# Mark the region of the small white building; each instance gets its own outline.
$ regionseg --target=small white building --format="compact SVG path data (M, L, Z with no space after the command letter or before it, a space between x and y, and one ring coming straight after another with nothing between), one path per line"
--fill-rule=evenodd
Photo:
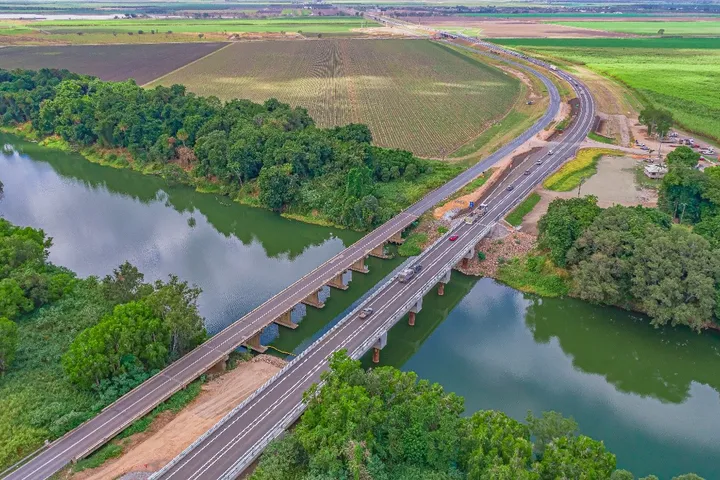
M653 179L660 179L664 177L668 170L664 165L649 164L644 167L644 172L647 177Z

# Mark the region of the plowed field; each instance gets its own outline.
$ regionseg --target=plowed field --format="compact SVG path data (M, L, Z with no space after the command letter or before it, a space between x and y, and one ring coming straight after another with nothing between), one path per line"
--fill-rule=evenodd
M178 70L152 84L184 84L190 90L203 95L214 95L222 99L243 98L260 101L273 97L296 106L306 107L319 126L343 125L351 122L369 124L377 145L409 149L419 156L440 157L448 154L479 134L511 109L521 89L519 81L494 68L433 42L421 40L329 40L237 43L193 64Z
M7 69L20 68L34 70L42 68L54 68L67 69L74 72L96 76L106 81L118 81L134 78L138 84L143 84L202 57L222 47L223 43L197 43L193 44L108 45L59 46L49 47L10 47L0 48L0 68Z

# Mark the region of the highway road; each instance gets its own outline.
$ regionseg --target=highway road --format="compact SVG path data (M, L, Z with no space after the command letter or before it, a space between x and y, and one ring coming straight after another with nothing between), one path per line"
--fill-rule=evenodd
M359 358L412 307L424 293L434 288L438 282L491 228L524 198L540 182L568 159L572 158L594 122L595 114L593 99L585 86L577 83L574 87L581 104L580 112L571 126L557 142L530 156L526 162L531 165L529 175L512 175L492 190L484 201L488 205L485 215L473 224L458 222L453 229L414 260L413 264L420 264L424 267L417 276L406 284L391 279L345 318L289 364L277 375L227 416L163 469L150 478L156 480L235 479L259 456L268 443L279 435L297 419L304 409L302 395L312 384L320 381L320 374L328 368L327 359L333 352L345 348L353 358ZM368 319L362 320L356 314L365 307L373 308L374 312ZM409 208L413 212L420 212L431 205L423 204ZM457 241L448 241L449 235L458 235Z
M321 288L339 273L350 268L353 263L367 256L368 252L408 226L424 212L454 193L547 126L559 111L560 99L557 90L547 77L522 64L504 58L502 59L540 78L550 93L550 100L547 111L532 127L485 159L467 170L446 184L431 192L407 209L298 280L246 315L106 408L98 415L46 446L33 457L6 476L8 480L33 479L46 479L73 461L84 457L111 439L132 423L226 357L232 351L281 315ZM359 340L361 333L349 334L346 326L342 333L336 332L335 343L330 343L337 347L351 337ZM311 375L298 377L313 380L300 383L306 386L318 379L316 374L323 365L322 361L313 363L315 369ZM519 191L502 199L503 204L511 201ZM383 315L377 315L366 327L375 323ZM247 447L249 441L244 437L240 447ZM216 472L223 467L213 467L212 472ZM192 478L179 475L173 478ZM208 475L201 478L217 478ZM246 451L241 448L234 453ZM226 461L231 456L223 455ZM292 392L299 392L296 387Z

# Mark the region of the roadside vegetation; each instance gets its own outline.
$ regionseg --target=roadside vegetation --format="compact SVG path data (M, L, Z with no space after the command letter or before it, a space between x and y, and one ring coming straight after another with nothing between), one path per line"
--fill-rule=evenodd
M312 386L304 396L309 406L293 431L271 444L261 458L250 480L298 479L387 479L408 480L421 478L443 480L480 479L501 479L552 480L560 478L633 479L632 473L616 469L616 456L607 451L603 443L578 433L578 424L571 418L565 418L557 412L546 412L537 417L529 413L524 424L498 411L483 410L464 417L464 400L453 393L446 393L440 385L418 379L415 373L384 367L363 371L359 361L350 360L342 350L330 357L331 370L322 374L324 387Z
M613 138L607 137L598 133L592 131L588 133L588 138L595 141L607 144L615 144L616 142L617 141Z
M550 205L547 213L540 221L538 243L541 252L545 252L556 266L568 270L571 280L571 294L593 303L618 306L648 314L653 325L683 325L697 331L720 328L720 184L720 167L709 167L704 172L695 169L700 155L687 147L679 147L667 156L669 171L660 184L658 208L612 206L606 209L598 207L595 197L556 199Z
M628 39L518 39L496 40L497 43L522 49L555 62L587 66L594 71L618 81L631 88L644 104L670 110L680 127L695 133L720 140L720 38L652 38ZM621 25L627 22L612 22Z
M91 160L160 175L175 183L191 184L201 190L225 194L242 202L296 215L304 215L359 230L370 228L382 223L430 189L437 187L459 172L459 168L415 158L410 152L371 146L372 136L366 126L354 124L328 129L317 128L305 109L288 106L272 98L261 105L245 100L234 100L223 104L217 98L189 95L181 85L143 89L131 82L112 83L63 71L0 71L0 114L3 124L20 133L48 139L47 146L75 148Z
M670 19L663 21L654 20L650 21L554 21L550 23L567 26L639 35L661 36L666 35L677 36L681 35L686 36L716 36L720 35L720 21L714 20L704 21L694 20L681 20L675 21Z
M52 241L42 230L15 226L0 217L0 362L0 468L6 467L41 446L46 439L55 439L95 415L103 408L205 339L205 328L196 308L200 290L172 276L168 282L143 283L143 275L127 262L102 280L92 277L80 279L73 272L46 261ZM181 392L156 408L157 412L185 403L193 388ZM127 429L132 433L146 428L150 421L146 417ZM113 454L112 448L99 455Z
M612 155L618 156L622 154L617 151L609 149L591 148L587 148L579 151L575 158L564 164L559 170L549 177L543 183L543 187L549 190L565 192L570 191L579 186L581 182L597 173L597 164L603 156Z
M540 195L536 192L533 192L525 199L512 211L506 217L506 221L513 226L519 226L522 222L525 216L530 213L541 199Z

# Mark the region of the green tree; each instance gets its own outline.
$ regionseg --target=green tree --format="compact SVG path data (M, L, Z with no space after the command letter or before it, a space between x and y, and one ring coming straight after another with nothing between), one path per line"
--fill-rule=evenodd
M703 195L707 179L703 173L695 169L681 166L670 167L668 174L664 176L660 187L658 204L661 209L675 218L681 219L685 222L696 223L700 218L703 208L706 204Z
M689 474L685 474L673 477L673 479L671 480L704 480L703 478L693 473L687 473Z
M11 319L15 319L22 313L28 312L32 310L34 305L30 299L26 298L23 290L15 279L5 278L0 281L0 316Z
M652 135L654 130L658 135L660 137L664 137L670 129L674 121L672 113L670 111L653 107L647 107L640 112L639 117L639 122L647 127L648 135Z
M67 352L63 355L62 362L65 371L70 381L82 387L90 388L93 384L99 386L101 381L126 372L129 366L137 361L147 370L164 367L168 358L170 339L170 331L146 303L140 301L117 305L111 315L107 315L96 325L81 332L71 344Z
M297 192L297 179L292 173L292 165L288 164L281 165L265 166L260 172L258 183L260 190L259 200L265 206L273 210L278 211L282 210L285 205L289 203L294 199Z
M171 338L170 345L170 357L174 359L178 358L194 348L205 340L206 332L203 319L198 312L197 301L202 290L196 286L190 287L187 282L181 281L174 275L170 275L170 280L166 283L159 281L155 282L154 291L143 300L151 309L156 317L161 319L165 327L169 329Z
M720 280L720 252L711 250L707 240L682 228L674 228L668 231L654 230L636 247L633 260L632 293L638 303L652 318L652 323L657 326L667 324L688 326L698 331L703 330L712 319L717 299L717 287Z
M720 249L720 215L706 216L698 223L694 227L693 231L707 240L710 244L711 248L716 249Z
M685 146L681 146L676 148L666 156L666 162L670 167L678 166L690 168L694 168L698 163L701 155L699 154L689 147Z
M620 470L615 470L610 477L610 480L634 480L634 475L629 471L622 469Z
M113 269L113 274L105 277L102 282L103 291L107 299L116 304L125 303L139 299L148 294L151 289L149 285L143 283L144 275L133 265L126 261L116 269Z
M594 220L601 210L597 205L597 198L593 196L587 196L582 198L562 199L556 199L549 205L547 213L542 217L538 225L539 231L538 243L541 248L549 250L552 259L557 266L565 266L567 262L566 255L574 243Z
M532 446L528 427L500 412L494 411L478 411L470 419L470 435L468 439L470 451L467 463L468 479L529 478L529 469L532 459Z
M18 328L16 323L4 317L0 317L0 375L9 369L15 357L18 341Z
M346 190L346 195L349 197L362 198L371 193L373 182L370 169L364 166L360 166L352 169L348 171Z
M537 466L537 470L542 480L572 479L585 480L604 480L610 477L616 466L616 456L606 450L603 442L597 441L583 435L576 437L561 436L546 446L542 459Z
M534 447L537 455L542 457L547 446L551 443L562 438L569 438L575 435L578 429L578 423L571 417L567 418L562 416L560 413L553 411L542 412L540 417L534 416L532 412L528 411L526 419L530 433L535 437Z

